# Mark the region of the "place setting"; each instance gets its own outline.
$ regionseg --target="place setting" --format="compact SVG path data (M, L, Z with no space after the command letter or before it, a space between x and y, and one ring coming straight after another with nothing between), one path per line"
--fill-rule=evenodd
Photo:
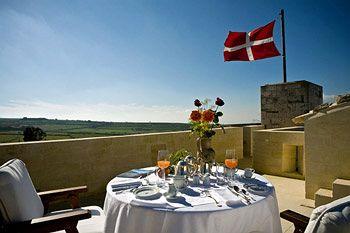
M270 192L272 187L269 183L263 180L259 179L256 178L254 172L255 174L255 170L251 168L245 168L239 176L238 174L238 179L242 185L242 192L246 194L246 193L250 192L249 193L254 195L265 196Z

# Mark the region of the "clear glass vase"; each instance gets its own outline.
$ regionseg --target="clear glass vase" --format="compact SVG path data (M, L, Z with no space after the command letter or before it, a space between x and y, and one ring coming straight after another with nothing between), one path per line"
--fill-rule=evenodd
M201 174L211 173L212 172L211 169L213 164L215 160L215 152L213 148L211 146L211 138L202 137L198 137L197 140L197 159L199 167L199 170Z

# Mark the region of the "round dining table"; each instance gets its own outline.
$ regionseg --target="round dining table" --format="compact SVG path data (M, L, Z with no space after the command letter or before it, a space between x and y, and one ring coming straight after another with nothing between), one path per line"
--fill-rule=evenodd
M105 229L105 233L254 233L278 233L282 232L278 206L274 186L264 177L255 173L250 179L243 177L244 171L238 170L234 181L236 186L240 188L239 192L235 192L226 185L217 185L215 177L212 177L212 181L210 186L201 184L195 185L190 181L188 187L180 190L177 194L177 198L169 200L163 195L159 195L156 200L144 200L136 198L134 193L132 187L155 185L153 181L159 179L154 173L150 172L150 174L144 178L127 178L117 176L108 183L106 189L106 195L104 205L104 211L106 216ZM254 184L266 187L265 193L260 193L246 192L244 196L240 191ZM163 194L168 190L160 188L160 194ZM155 168L144 168L151 171Z

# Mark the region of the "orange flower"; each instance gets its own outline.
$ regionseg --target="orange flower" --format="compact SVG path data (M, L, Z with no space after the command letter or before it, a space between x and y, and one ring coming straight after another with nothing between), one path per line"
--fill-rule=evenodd
M193 110L195 111L192 111L190 115L190 119L193 121L200 121L201 117L202 117L201 113L197 110Z
M205 110L202 115L202 120L206 122L210 122L214 120L215 114L212 110L208 109L210 110Z

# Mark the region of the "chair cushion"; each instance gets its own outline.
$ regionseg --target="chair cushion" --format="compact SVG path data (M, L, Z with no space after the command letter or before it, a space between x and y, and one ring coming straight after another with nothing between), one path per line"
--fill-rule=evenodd
M92 217L88 219L82 220L79 221L77 227L79 233L104 233L105 216L103 211L100 207L96 206L89 206L87 207L83 207L80 209L90 210L91 214ZM61 213L69 211L73 211L71 209L69 210L56 211L49 214L50 215L56 214L57 213ZM65 233L65 231L61 230L63 231L57 231L53 233Z
M313 211L310 217L310 221L305 231L307 233L341 233L350 232L350 196L342 198L325 205L320 206Z
M6 222L17 222L24 221L43 216L44 208L40 198L37 193L33 185L32 181L24 163L20 160L14 159L7 162L0 167L0 210L3 217Z

